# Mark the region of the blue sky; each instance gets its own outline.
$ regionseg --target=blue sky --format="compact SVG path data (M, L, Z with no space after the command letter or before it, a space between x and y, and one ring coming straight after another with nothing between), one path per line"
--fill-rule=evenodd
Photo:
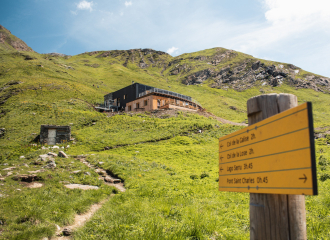
M37 52L42 53L56 52L73 55L88 51L142 48L150 48L167 52L173 56L215 47L222 47L246 53L255 57L282 62L291 63L308 71L325 76L330 78L330 0L196 0L75 0L2 0L0 11L0 24L7 28L15 35L24 41Z

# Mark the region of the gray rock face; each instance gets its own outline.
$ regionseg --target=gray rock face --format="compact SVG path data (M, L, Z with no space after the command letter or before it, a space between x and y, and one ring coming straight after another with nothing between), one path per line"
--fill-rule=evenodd
M148 67L148 63L147 65L141 58L141 60L139 65L141 69L142 68L143 69Z
M258 61L252 64L252 70L257 70L260 66L260 61Z
M310 75L303 78L297 78L296 75L297 67L290 65L285 66L283 65L274 66L276 65L267 66L259 61L253 62L245 61L238 65L224 67L220 69L210 68L198 71L187 75L181 82L187 85L196 85L201 84L210 79L214 81L209 85L214 88L225 89L231 88L238 91L242 91L255 86L259 84L261 86L268 85L273 87L277 87L284 83L296 87L297 89L302 88L308 88L322 92L330 92L330 79L325 77L318 77L314 75ZM179 68L174 68L172 74L181 69Z
M183 83L187 85L195 85L203 83L206 80L210 77L214 75L214 73L209 69L205 69L207 70L202 70L197 72L193 74L188 76L184 81L183 79Z

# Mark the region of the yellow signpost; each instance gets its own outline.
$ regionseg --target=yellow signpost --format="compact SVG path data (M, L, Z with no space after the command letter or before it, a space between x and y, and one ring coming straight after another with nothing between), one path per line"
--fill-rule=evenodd
M292 194L313 195L317 195L317 188L313 124L311 103L308 102L301 105L278 114L238 131L223 137L219 139L219 191L227 191L257 193Z

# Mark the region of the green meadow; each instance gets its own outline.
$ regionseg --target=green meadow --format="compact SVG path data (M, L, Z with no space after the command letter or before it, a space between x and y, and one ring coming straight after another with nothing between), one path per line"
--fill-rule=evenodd
M5 128L5 133L0 139L0 178L6 177L0 183L0 239L38 239L54 237L57 225L62 227L73 223L75 215L86 212L92 204L107 200L100 210L82 227L73 232L73 239L249 239L249 195L244 193L219 192L217 188L218 182L218 138L238 130L243 127L223 124L212 118L207 118L193 113L177 112L174 116L165 114L161 116L148 112L135 114L127 113L111 116L95 111L93 107L102 101L105 94L129 85L133 81L188 95L200 102L207 110L217 116L236 122L246 122L246 101L251 97L264 93L291 93L298 96L299 104L310 100L313 104L314 124L317 132L323 133L330 129L330 95L308 89L295 89L284 84L280 87L258 86L241 92L211 88L207 84L190 86L183 85L177 76L169 75L170 68L162 72L162 63L181 58L191 57L215 54L213 49L173 58L167 55L153 56L159 60L159 65L141 69L134 62L123 67L125 60L122 56L98 58L98 54L94 55L86 53L70 57L61 57L28 52L0 51L0 128ZM319 196L306 196L306 204L308 239L330 239L330 234L330 135L316 140L317 171ZM44 149L34 140L39 133L41 124L71 125L73 142L58 145L60 149ZM87 156L87 161L112 173L124 181L126 192L120 193L100 180L97 174L74 157L83 154ZM37 174L43 187L33 189L11 177L40 169L46 170ZM43 168L47 164L38 160L38 155L63 150L71 157L67 159L56 157L56 169ZM74 183L98 186L98 190L74 190L63 187L68 183ZM238 58L231 63L244 60L248 55L238 54ZM8 167L15 167L7 178ZM196 71L204 66L194 66ZM25 60L28 54L33 60ZM78 169L82 172L72 173Z

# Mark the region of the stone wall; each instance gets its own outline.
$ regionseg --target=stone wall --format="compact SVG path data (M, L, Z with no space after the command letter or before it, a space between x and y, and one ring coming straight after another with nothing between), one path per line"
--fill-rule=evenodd
M66 126L48 125L41 125L40 134L40 143L45 144L54 144L58 143L69 142L71 137L71 126ZM49 129L51 129L56 130L55 141L53 139L49 139L48 137Z

